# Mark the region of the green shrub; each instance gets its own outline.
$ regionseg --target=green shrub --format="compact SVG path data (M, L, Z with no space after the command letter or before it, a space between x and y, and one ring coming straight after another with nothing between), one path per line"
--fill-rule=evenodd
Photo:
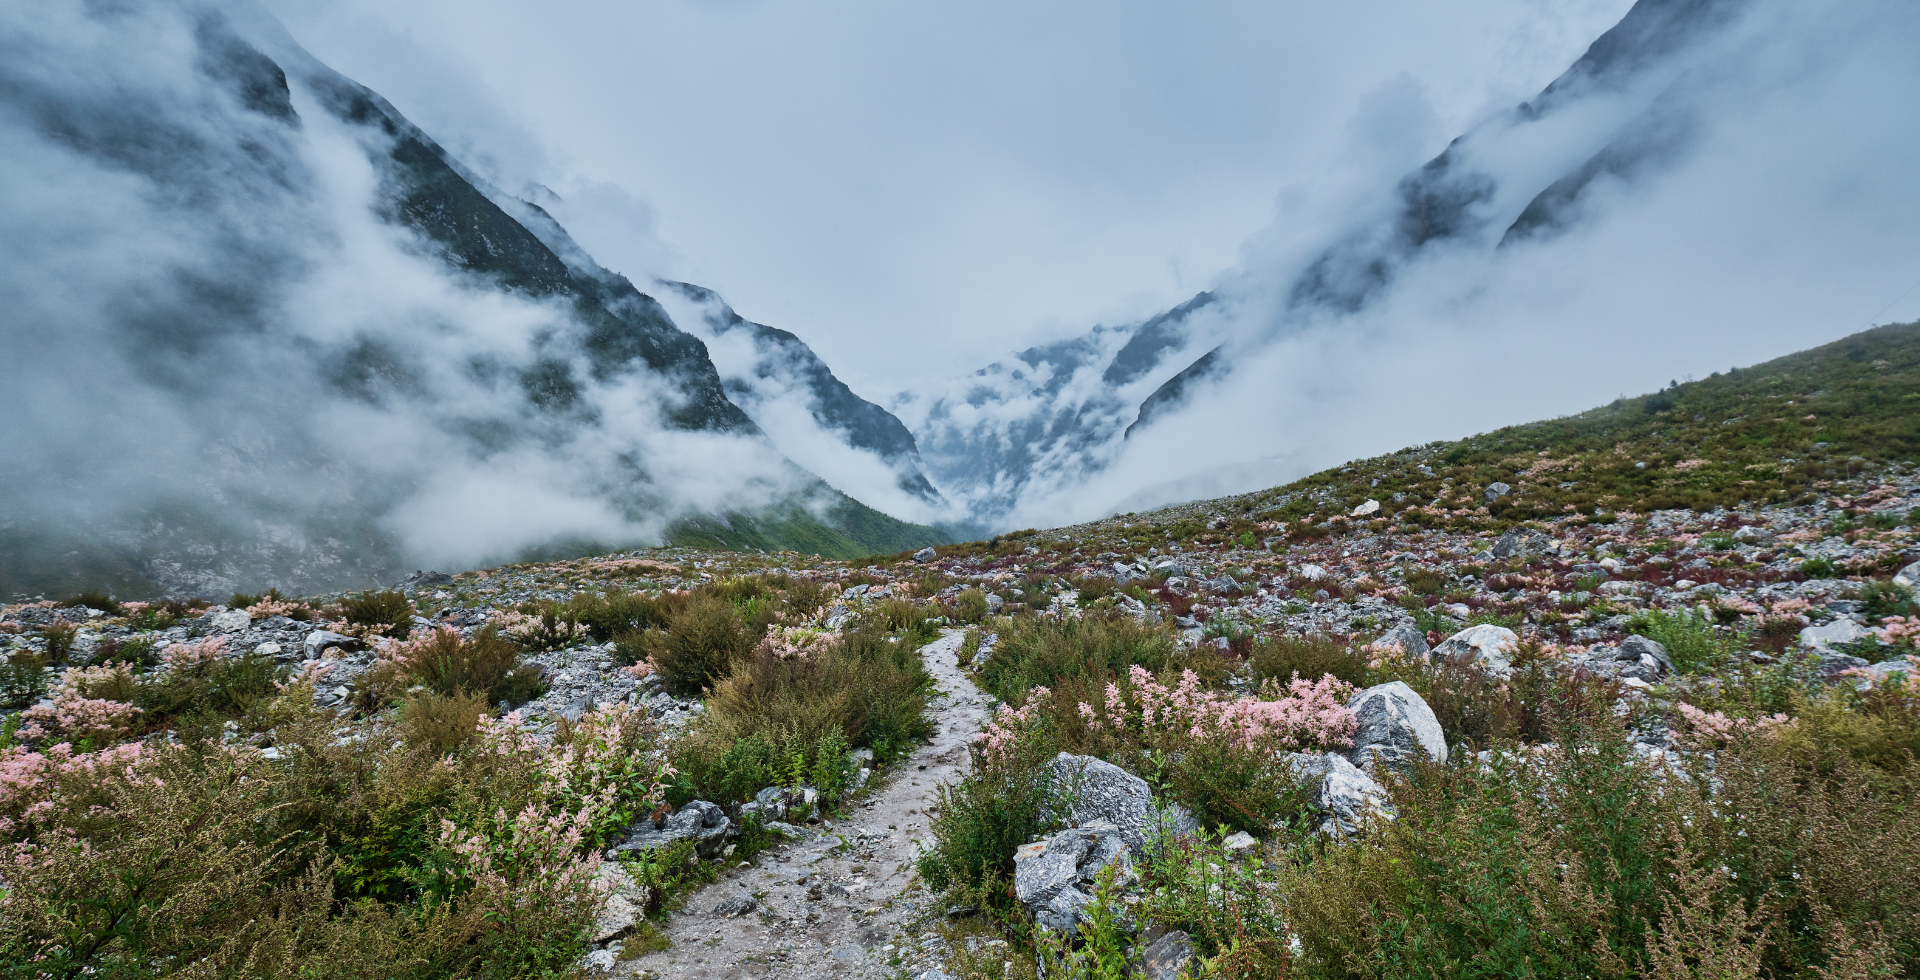
M594 641L605 643L621 635L663 625L667 619L668 611L679 603L672 599L663 600L643 593L615 593L583 592L573 597L556 611L557 618L584 628Z
M1890 616L1913 616L1920 613L1920 605L1916 605L1912 589L1887 580L1874 579L1862 586L1859 597L1865 603L1865 613L1871 620L1876 622Z
M97 692L89 695L131 702L143 710L139 718L143 730L154 731L171 726L192 738L219 738L222 724L252 714L279 694L279 683L287 677L289 670L276 666L270 657L250 652L237 657L223 656L137 680L134 689L124 692Z
M122 615L124 607L107 593L95 591L89 591L72 596L58 603L56 607L94 609L113 616Z
M40 633L45 645L45 657L50 664L59 664L69 660L79 631L77 625L61 621L42 627Z
M438 755L454 751L467 745L475 736L479 719L488 712L489 699L484 692L471 694L456 688L453 692L444 694L430 690L407 700L401 707L400 725L404 740L411 744L421 746Z
M978 588L968 588L960 593L955 601L955 618L962 623L978 623L985 619L989 613L989 607L985 591Z
M1690 612L1677 613L1654 609L1637 615L1628 621L1627 629L1660 643L1668 652L1677 671L1688 674L1716 671L1726 665L1732 656L1744 647L1740 636L1730 630L1716 627L1712 620Z
M1123 674L1130 665L1138 664L1156 674L1173 661L1174 637L1164 625L1142 623L1122 614L1100 615L1089 613L1078 618L1023 616L1012 620L995 647L993 656L980 672L985 690L1010 703L1022 702L1027 691L1036 686L1057 687L1063 679L1095 677Z
M1410 592L1416 595L1439 595L1449 583L1449 576L1441 570L1429 568L1415 568L1405 573L1404 579Z
M384 635L404 640L410 635L415 609L405 595L397 591L367 591L344 599L341 603L343 618L348 624L376 629Z
M1819 557L1803 560L1797 569L1811 579L1830 578L1834 577L1836 569L1834 564L1830 559Z
M975 747L968 777L955 784L938 788L938 804L930 829L934 844L920 854L917 871L932 890L993 908L1006 909L1012 906L1011 888L1006 886L1012 874L1014 852L1033 838L1058 825L1059 819L1049 763L1057 749L1038 738L1013 741L1003 753Z
M528 702L544 693L546 685L537 666L519 663L519 648L500 634L496 627L488 623L467 640L454 630L442 628L403 647L397 659L410 676L444 698L467 693L484 697L488 703L513 705Z
M1325 675L1331 675L1357 687L1365 687L1367 680L1367 659L1359 650L1324 634L1284 635L1262 638L1255 642L1248 659L1256 681L1275 679L1284 683L1296 676L1306 680L1316 680Z
M44 654L30 650L14 650L0 665L0 710L17 710L30 707L44 697L47 691L46 669L51 659Z
M697 693L723 675L732 661L749 653L759 639L748 628L739 613L730 602L715 595L695 595L670 621L667 630L650 630L643 634L642 645L670 688L681 694Z

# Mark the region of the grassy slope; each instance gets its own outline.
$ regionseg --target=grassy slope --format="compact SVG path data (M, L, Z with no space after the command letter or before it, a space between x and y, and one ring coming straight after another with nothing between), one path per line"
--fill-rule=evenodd
M1438 442L1326 470L1283 486L1221 502L1253 521L1286 521L1289 532L1302 535L1358 523L1345 515L1369 498L1384 504L1373 525L1503 527L1519 522L1567 515L1802 502L1867 464L1920 459L1920 322L1877 328L1816 348L1563 418L1514 426L1452 442ZM1487 506L1482 491L1496 481L1510 485L1512 493Z
M724 522L718 518L702 517L683 520L668 530L667 538L673 546L739 551L797 551L832 558L854 558L879 553L890 553L950 542L951 538L940 530L897 520L842 494L819 515L795 502L754 515L728 514Z

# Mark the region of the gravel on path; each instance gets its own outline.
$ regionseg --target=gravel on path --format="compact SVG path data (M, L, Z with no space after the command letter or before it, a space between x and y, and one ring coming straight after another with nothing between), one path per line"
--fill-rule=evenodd
M663 929L673 947L619 963L617 974L664 980L732 980L738 978L873 980L915 975L934 966L908 928L926 916L931 896L915 876L916 844L930 843L928 836L937 787L957 782L967 771L970 744L988 716L991 699L976 688L956 660L964 632L953 629L920 650L938 692L928 710L936 731L931 740L888 772L847 815L814 835L761 852L755 865L735 867L691 897ZM754 900L752 909L738 913L743 897Z

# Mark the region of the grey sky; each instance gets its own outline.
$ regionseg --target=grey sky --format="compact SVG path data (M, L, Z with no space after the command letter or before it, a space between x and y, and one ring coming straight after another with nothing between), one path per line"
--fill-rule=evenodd
M324 61L367 84L506 185L542 181L570 202L561 217L605 264L625 272L671 274L719 289L742 314L800 333L854 388L871 398L978 367L1012 348L1147 314L1181 300L1240 262L1242 243L1276 223L1275 202L1390 181L1485 113L1514 104L1553 77L1629 6L1628 0L1480 0L1466 5L1423 2L1146 4L1092 0L1083 3L663 2L444 0L268 0L297 38Z

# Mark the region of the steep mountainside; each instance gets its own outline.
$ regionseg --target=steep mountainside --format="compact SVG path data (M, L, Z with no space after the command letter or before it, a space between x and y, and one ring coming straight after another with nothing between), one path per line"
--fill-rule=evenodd
M706 521L764 517L747 547L822 547L838 555L943 540L941 533L878 515L792 463L732 399L704 344L629 280L594 263L547 214L484 183L378 95L319 63L253 6L185 0L128 8L62 3L0 23L0 84L11 189L0 205L18 227L36 222L46 246L29 252L0 286L5 332L19 356L4 413L26 461L0 478L0 594L103 585L130 595L268 586L315 588L365 584L419 564L460 562L576 543L631 544L701 534Z
M1684 154L1698 129L1706 94L1724 81L1723 61L1743 42L1741 17L1751 0L1642 0L1536 97L1477 125L1388 191L1393 202L1379 218L1353 227L1285 277L1276 297L1269 279L1249 272L1135 327L1122 329L1132 340L1114 354L1110 327L1020 354L982 370L926 404L907 398L898 407L919 437L933 477L989 524L1016 519L1023 501L1068 490L1110 466L1139 431L1177 415L1198 391L1209 386L1258 385L1259 378L1235 378L1236 355L1308 329L1328 327L1372 304L1409 263L1449 248L1492 253L1519 241L1548 239L1585 219L1595 188L1657 173ZM1205 329L1191 327L1205 310Z

